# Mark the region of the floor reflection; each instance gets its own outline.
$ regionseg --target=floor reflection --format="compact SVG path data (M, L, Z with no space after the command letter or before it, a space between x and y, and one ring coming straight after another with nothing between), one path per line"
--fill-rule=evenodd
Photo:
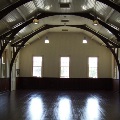
M60 97L59 96L58 101L56 104L55 113L56 111L55 115L56 113L56 119L59 120L72 120L72 110L71 103L71 99L67 97Z
M44 116L43 114L44 110L43 109L44 107L43 102L41 97L34 97L30 100L29 105L29 114L30 120L42 120Z
M96 97L91 97L89 98L88 98L86 102L85 109L84 108L85 112L84 110L84 116L85 120L101 120L101 112L100 112L102 108L100 107L99 103L99 99Z
M1 101L0 108L0 120L120 120L120 115L119 113L120 109L119 96L113 97L114 94L110 93L91 93L83 92L85 93L79 92L66 92L60 91L56 92L48 91L41 91L43 92L37 91L39 92L34 91L30 93L24 93L21 91L24 94L16 94L16 96L12 95L10 103L8 97L4 98L9 101L4 101L1 99L5 97L3 96L0 100Z

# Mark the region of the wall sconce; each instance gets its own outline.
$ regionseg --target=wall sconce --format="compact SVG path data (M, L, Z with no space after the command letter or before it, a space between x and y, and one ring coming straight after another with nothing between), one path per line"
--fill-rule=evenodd
M87 40L84 36L83 43L86 44L87 42Z
M49 43L49 40L47 36L45 39L45 43Z

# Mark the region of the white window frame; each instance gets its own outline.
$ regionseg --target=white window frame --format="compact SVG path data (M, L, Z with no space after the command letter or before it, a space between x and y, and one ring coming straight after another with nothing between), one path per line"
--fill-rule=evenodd
M35 66L32 64L32 76L35 77L42 77L43 69L43 56L33 56L32 58L32 62L33 64L33 58L36 57L41 57L42 59L42 61L41 66ZM40 76L34 76L33 73L33 68L36 67L41 67L41 71Z
M60 59L60 78L70 78L70 57L69 56L61 56ZM61 76L61 67L68 67L69 69L69 76L68 77L66 76ZM61 58L64 57L62 58L67 57L69 58L69 66L61 66Z
M91 78L98 78L98 57L94 56L96 57L88 57L88 77ZM96 66L97 70L97 77L90 77L89 74L89 67L90 69L89 64L89 58L97 58L97 68ZM92 66L92 68L93 68L93 67Z

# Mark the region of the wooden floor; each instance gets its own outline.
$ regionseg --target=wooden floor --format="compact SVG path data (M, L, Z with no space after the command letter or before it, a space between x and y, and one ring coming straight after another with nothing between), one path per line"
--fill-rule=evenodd
M110 92L96 92L76 91L27 91L23 91L19 90L21 91L16 91L4 93L5 94L0 94L0 120L120 120L120 98L118 93Z

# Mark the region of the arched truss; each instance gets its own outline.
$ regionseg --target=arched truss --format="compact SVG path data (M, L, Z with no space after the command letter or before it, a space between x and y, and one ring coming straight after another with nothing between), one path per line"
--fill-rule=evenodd
M28 2L33 1L34 3L34 0L21 0L17 1L16 3L14 3L0 11L0 19L1 19L9 13L20 6ZM113 2L114 1L108 0L96 0L103 3L109 6L114 9L120 13L120 6ZM99 20L101 25L108 29L109 29L109 31L113 33L118 39L120 35L119 31L113 28L109 25L103 21ZM81 14L81 17L83 16L83 17L93 20L94 18L95 17L89 14L91 13L83 13L84 14L86 14L86 15L82 15L83 14L82 13L78 13L80 17L80 14ZM3 38L4 38L8 35L12 34L14 30L14 29L8 31L2 35L0 35L0 39ZM46 14L46 11L39 11L42 15L43 17L43 15L47 17L48 16L50 16L50 14L54 14L54 15L57 13L53 13L47 12ZM31 23L29 19L28 21L27 21L24 23L22 24L26 24L28 25L27 23L31 24L29 23ZM22 25L21 24L21 29L26 26ZM69 14L73 15L74 14L75 16L75 13L70 14L72 13ZM38 15L39 20L40 18L39 16L41 15ZM119 38L118 41L120 41ZM60 14L59 12L58 14ZM14 36L13 34L12 36ZM49 15L46 15L47 14Z
M28 20L19 26L10 30L5 33L1 35L0 36L1 41L0 42L1 46L0 55L0 58L5 48L9 42L9 40L13 40L15 35L23 28L30 24L30 22L31 24L34 18L32 18ZM49 12L41 11L41 13L36 17L39 19L40 19L51 16L58 15L74 15L90 19L91 20L95 19L94 18L94 15L92 15L89 13L61 13ZM10 12L20 6L28 2L33 1L31 0L19 0L21 1L17 1L17 2L12 4L4 9L0 11L0 18L2 18ZM99 19L98 18L99 23L104 27L107 29L116 36L118 42L120 42L120 32L112 27L110 25ZM106 1L102 0L96 0L103 3L111 7L119 12L120 12L119 5L118 5L115 3L109 0ZM2 39L6 41L4 43L2 40ZM6 38L6 36L9 36L9 38Z
M37 16L38 19L42 19L43 18L52 16L57 15L73 15L86 18L92 20L94 19L94 16L90 15L92 14L86 13L52 13L54 12L50 13L46 12L48 13L42 13ZM0 39L4 38L9 35L10 35L9 39L13 39L16 34L23 28L30 24L31 23L32 23L34 18L32 18L30 19L19 26L15 28L14 28L11 30L0 36ZM101 20L98 19L99 23L100 24L107 29L116 36L117 40L120 41L120 38L119 40L120 36L119 31L113 28L109 25Z
M0 57L2 54L2 50L3 52L6 46L9 42L9 40L13 39L16 33L17 33L23 28L31 23L32 23L33 19L32 17L31 19L25 22L16 28L12 29L13 30L8 31L2 35L0 35L0 39L3 39L1 38L5 39L5 42L1 41L3 40L0 41L1 42L0 44L2 49L0 51ZM88 28L86 27L88 26L82 25L81 26L77 26L75 27L80 28L88 31L94 34L103 40L105 40L102 42L104 42L109 49L110 49L114 56L118 65L118 68L120 68L119 65L120 67L119 63L118 58L115 52L111 46L111 43L114 47L118 48L119 46L118 44L111 42L113 41L108 41L108 39L98 33L95 32L95 31ZM1 19L7 15L9 13L15 9L28 2L32 1L34 0L21 0L17 1L18 2L12 4L0 11L0 19ZM32 33L26 37L21 40L21 46L16 46L16 51L13 46L14 52L13 57L11 61L10 68L11 69L10 72L11 72L13 64L14 61L17 54L21 48L27 41L28 40L35 34L37 34L37 32L36 30L34 33ZM120 41L120 35L119 31L113 28L109 25L101 20L98 20L100 24L106 28L115 35L118 41ZM103 3L107 5L120 13L120 6L113 2L114 1L108 0L96 0ZM87 18L93 20L94 18L95 17L88 13L63 13L64 14L75 15ZM46 13L44 12L39 15L38 16L39 19L50 16L56 15L60 15L61 13ZM40 32L47 29L54 27L57 27L55 26L50 26L46 25L45 27L41 28L38 32ZM9 38L6 38L6 36L8 36L9 34ZM24 40L26 41L23 41Z
M0 39L4 38L4 39L0 41L1 42L0 45L1 43L0 57L1 57L3 52L5 48L9 42L9 40L13 40L15 35L23 28L30 24L31 23L32 23L34 18L32 18L30 19L19 26L15 28L10 31L9 31L1 36L0 35ZM42 19L43 18L52 16L57 15L73 15L86 18L92 20L94 19L94 16L90 15L92 14L86 13L52 13L54 12L50 13L52 12L48 13L48 12L46 13L42 13L37 16L38 19ZM119 40L120 42L120 38L119 31L118 31L115 29L111 27L111 26L104 22L100 20L97 21L99 21L99 25L100 24L110 31L116 36L118 42ZM111 43L115 46L113 47L118 47L116 48L120 47L118 43L115 43L111 41ZM6 36L7 36L9 35L9 36L7 39ZM4 40L6 41L3 41Z
M10 90L11 88L11 73L13 65L13 64L18 53L28 40L40 32L41 32L48 29L56 27L60 27L63 25L46 25L42 27L40 27L42 28L35 31L29 35L28 35L19 41L12 45L13 49L13 54L10 65L10 82L9 80ZM112 48L111 47L110 43L111 45L111 43L107 38L100 34L96 32L87 26L85 25L67 25L70 27L74 27L82 29L87 31L90 32L95 35L103 41L110 50L112 53L117 63L119 71L120 73L120 66L117 53L114 52L116 51Z
M59 27L61 27L61 25L46 25L44 26L40 29L37 30L29 35L28 35L22 39L13 44L12 43L13 50L16 46L16 50L14 50L13 58L12 58L10 66L10 72L12 69L12 67L17 54L22 47L24 46L27 41L35 35L39 33L40 32L41 32L50 28ZM96 32L87 26L85 25L69 25L67 26L79 28L90 32L95 35L102 40L111 51L113 53L113 49L111 48L111 44L112 44L107 38ZM115 58L117 63L118 65L119 63L119 62L116 54L113 54ZM116 45L115 43L114 45Z

